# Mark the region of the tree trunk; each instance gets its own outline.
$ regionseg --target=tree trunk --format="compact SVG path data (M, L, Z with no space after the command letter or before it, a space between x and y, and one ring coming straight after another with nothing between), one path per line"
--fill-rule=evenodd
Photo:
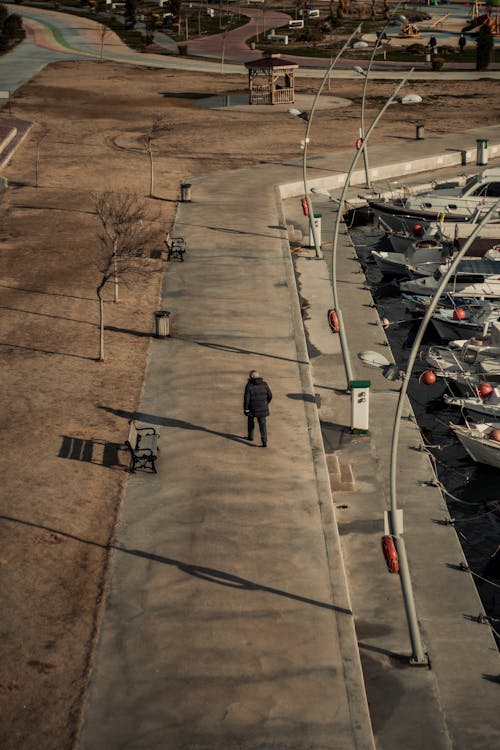
M99 352L98 361L104 361L104 304L102 296L103 284L102 284L97 288L97 292L99 303Z
M116 249L113 255L113 267L114 289L114 301L116 304L119 300L119 288L118 267L117 254Z
M149 143L147 148L149 156L150 164L150 185L149 196L153 198L154 192L154 173L153 152L151 143Z

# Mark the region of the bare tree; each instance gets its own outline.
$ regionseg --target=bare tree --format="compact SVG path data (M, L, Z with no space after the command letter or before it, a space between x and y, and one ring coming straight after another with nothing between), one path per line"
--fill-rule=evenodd
M100 53L99 60L101 64L103 61L104 44L106 35L109 30L107 26L104 24L102 24L100 30Z
M168 132L169 128L162 116L158 115L154 117L151 126L145 136L144 142L145 148L149 156L150 166L150 184L149 197L154 197L154 156L153 145L155 140Z
M144 260L148 255L150 250L158 243L162 232L158 216L153 214L143 201L136 194L107 191L93 197L95 211L101 226L101 231L99 235L100 249L99 269L101 278L96 290L99 303L99 361L104 361L104 290L109 281L113 279L114 289L114 302L119 302L119 278L131 274L139 274L145 271Z
M47 124L42 122L38 131L36 138L35 168L35 187L39 187L39 173L40 153L40 149L41 141L47 136L48 132L48 128Z

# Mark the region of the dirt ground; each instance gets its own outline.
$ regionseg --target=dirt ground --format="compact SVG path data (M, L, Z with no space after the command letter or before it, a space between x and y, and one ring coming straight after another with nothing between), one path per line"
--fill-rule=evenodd
M284 113L219 111L199 107L196 99L213 94L244 92L246 77L172 72L97 62L68 62L51 65L14 95L11 115L36 123L3 172L10 185L0 204L0 249L2 308L0 330L2 379L1 400L3 445L0 456L4 500L0 524L2 613L0 651L0 746L5 750L61 750L76 747L80 717L106 583L108 557L127 476L128 458L123 446L128 424L118 414L138 407L162 276L169 271L161 245L144 264L149 273L122 287L120 303L106 302L105 362L98 362L97 242L98 226L91 195L101 190L132 191L143 197L149 193L149 167L143 139L156 115L161 115L169 127L156 144L156 175L154 207L165 233L174 219L180 183L193 176L271 161L298 160L305 123ZM414 137L416 122L426 124L426 136L500 121L500 97L492 95L493 82L420 84L407 88L424 96L423 106L391 109L374 134L373 141ZM358 132L362 81L332 84L332 93L353 100L345 109L318 111L308 154L352 147ZM392 89L392 83L370 83L366 115L368 124ZM300 93L315 93L318 83L297 80ZM35 181L38 149L38 187Z

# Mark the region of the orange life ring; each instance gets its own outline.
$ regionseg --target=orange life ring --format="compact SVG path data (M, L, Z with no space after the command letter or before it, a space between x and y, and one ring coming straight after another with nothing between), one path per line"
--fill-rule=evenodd
M356 150L360 150L363 142L363 140L360 136L356 141L355 145L356 149Z
M389 572L394 573L399 573L399 561L397 551L392 537L388 535L384 535L382 538L382 548L384 556Z
M337 314L335 310L333 309L329 309L328 314L328 321L331 329L333 333L338 333L339 331L339 323Z

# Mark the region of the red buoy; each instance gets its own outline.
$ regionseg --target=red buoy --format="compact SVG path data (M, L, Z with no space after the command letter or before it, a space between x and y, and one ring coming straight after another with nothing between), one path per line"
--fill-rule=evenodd
M478 393L480 397L484 399L488 397L492 392L493 391L493 387L489 383L485 382L486 383L481 383L477 388Z
M493 428L489 434L489 439L498 442L500 442L500 429L496 428Z
M453 320L464 320L466 317L466 311L462 308L459 307L454 309L453 314Z
M306 197L302 197L301 200L302 207L304 216L309 216L309 212L308 205Z
M425 371L420 375L419 382L420 382L426 385L431 385L435 383L437 379L435 372L431 369Z
M413 228L413 234L416 236L421 236L423 232L423 229L421 225L420 224L416 224Z
M328 321L331 329L333 333L338 333L339 331L339 323L337 314L335 310L333 309L329 309L328 312Z
M394 573L399 573L399 561L398 556L394 542L391 536L385 534L382 538L382 548L384 556L389 572Z
M360 150L363 142L362 138L358 138L355 144L356 150Z

